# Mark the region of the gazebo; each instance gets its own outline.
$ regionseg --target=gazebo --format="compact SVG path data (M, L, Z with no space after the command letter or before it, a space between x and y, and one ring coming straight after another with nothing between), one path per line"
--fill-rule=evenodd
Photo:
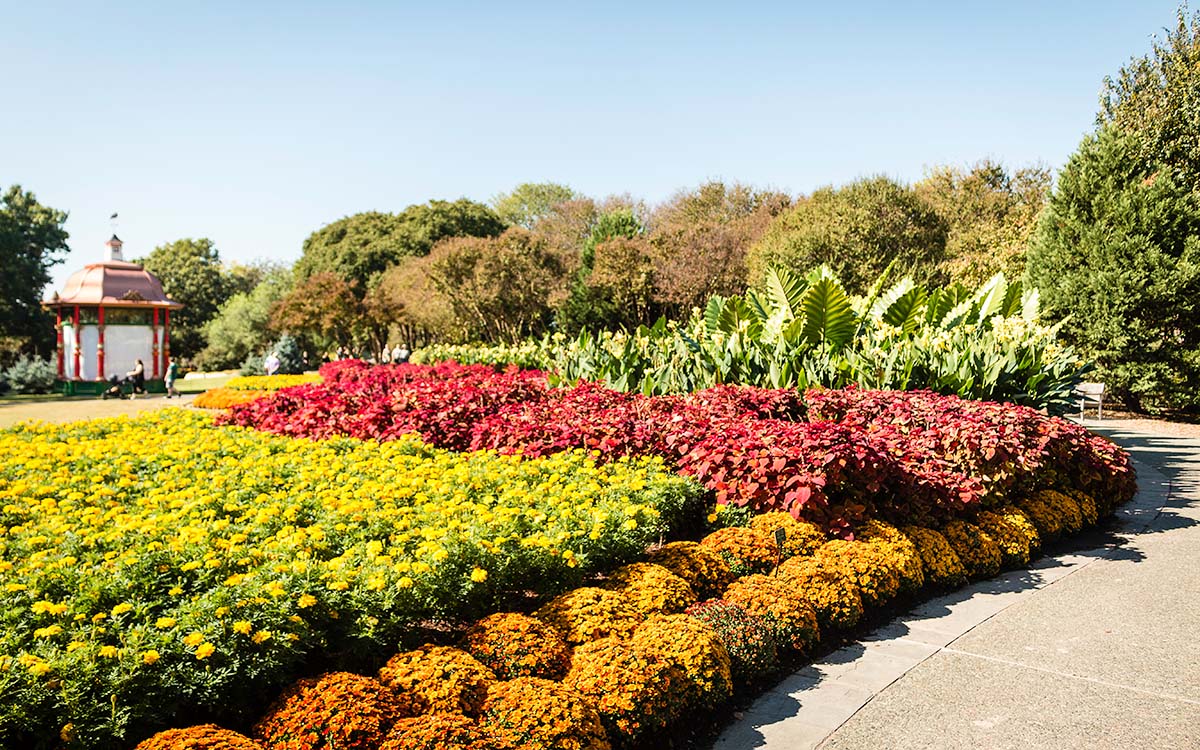
M90 264L70 276L61 292L41 304L56 313L58 377L66 394L100 392L111 375L122 377L135 366L136 360L143 360L148 388L160 391L168 360L171 312L184 306L167 297L159 280L140 265L123 261L121 240L115 234L106 244L103 262Z

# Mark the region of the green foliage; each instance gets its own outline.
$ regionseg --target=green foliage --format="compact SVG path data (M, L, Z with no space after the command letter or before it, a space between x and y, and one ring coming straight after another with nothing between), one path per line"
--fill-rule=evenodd
M1085 139L1064 170L1039 225L1028 257L1028 279L1042 290L1046 315L1056 319L1071 318L1065 336L1097 361L1101 377L1122 402L1136 409L1194 409L1200 405L1200 208L1196 194L1170 171L1142 161L1136 141L1108 126Z
M14 340L15 348L31 345L36 350L48 353L54 342L54 318L40 307L42 294L50 280L50 269L62 261L67 250L68 234L63 227L67 213L40 205L32 192L23 191L18 185L13 185L0 195L0 279L0 338Z
M227 280L221 264L219 253L212 241L206 238L196 239L183 239L158 246L146 257L137 261L161 280L165 292L170 298L185 305L182 310L172 313L171 346L173 353L181 357L194 357L205 347L204 326L216 315L218 308L228 299Z
M618 390L676 394L734 382L769 387L843 387L852 383L869 388L904 389L924 388L970 398L1013 402L1062 412L1071 406L1070 391L1088 368L1057 341L1058 328L1039 324L1037 294L998 274L977 290L956 287L927 289L907 277L886 290L880 278L868 297L850 297L827 266L803 278L781 269L768 272L764 291L728 298L716 296L684 325L662 321L629 334L583 332L573 339L558 335L543 342L555 366L555 381L601 380Z
M1176 179L1193 191L1200 191L1200 11L1189 17L1185 5L1180 7L1174 27L1169 29L1165 38L1155 40L1150 54L1132 60L1118 72L1116 79L1106 78L1098 120L1103 125L1114 127L1129 138L1129 144L1142 162L1156 164L1171 171Z
M499 344L489 345L480 343L455 345L437 344L424 347L413 352L409 361L414 364L429 364L452 361L462 364L483 364L501 368L515 366L526 369L547 369L550 365L545 348L533 341L528 341L512 345Z
M504 223L489 206L463 199L452 202L433 200L425 204L410 206L398 214L367 212L343 218L319 229L305 240L302 257L296 263L297 278L303 280L320 273L332 273L349 282L357 282L358 295L365 294L381 274L407 257L427 255L438 241L452 237L490 237L499 235L505 228Z
M862 294L890 263L895 262L909 270L919 283L935 282L941 278L939 267L943 259L947 234L946 223L913 190L886 177L875 177L856 181L837 189L830 187L819 189L774 220L760 240L749 250L747 260L751 286L761 283L770 268L779 267L796 271L828 264L849 293Z
M571 284L569 293L557 312L556 321L559 331L576 332L586 328L616 328L628 324L628 315L612 299L611 290L592 283L597 247L601 244L614 239L632 239L643 233L644 226L631 208L623 207L599 214L584 243L581 254L581 265Z
M498 195L492 199L492 205L499 218L510 226L517 226L527 229L531 229L557 206L578 197L574 190L567 186L555 183L522 183L508 193Z
M249 291L237 292L222 304L215 315L202 329L207 345L197 358L197 364L204 369L217 370L234 368L252 353L261 352L271 341L273 333L270 327L272 309L291 291L293 280L290 270L282 267L267 269L259 282Z
M57 375L56 366L49 360L35 357L21 356L13 364L3 371L2 380L14 393L25 394L50 393L54 387Z
M946 224L947 236L942 270L950 281L976 287L1000 271L1010 278L1018 278L1024 273L1025 253L1039 214L1045 204L1051 184L1051 170L1040 166L1019 169L1011 174L1000 164L985 159L967 170L949 166L934 167L913 188L919 197L932 208Z
M270 348L269 353L274 353L280 362L278 373L284 375L301 374L307 369L307 364L299 343L295 337L285 334Z

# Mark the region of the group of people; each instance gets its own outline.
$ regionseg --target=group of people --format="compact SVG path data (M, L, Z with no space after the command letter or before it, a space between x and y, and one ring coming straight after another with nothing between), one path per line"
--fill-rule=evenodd
M120 398L126 397L122 389L122 385L131 385L131 392L127 397L131 399L147 394L145 378L145 367L143 362L140 358L135 361L133 369L125 373L124 380L113 374L109 379L109 387L101 396L106 399L111 397ZM179 374L179 365L175 358L168 358L168 363L164 376L164 382L167 391L166 398L183 396L175 387Z
M374 363L405 363L409 361L411 353L406 344L398 343L393 348L384 347L379 354L378 360L373 356L358 357ZM339 360L356 358L352 351L340 345L336 351L335 359Z

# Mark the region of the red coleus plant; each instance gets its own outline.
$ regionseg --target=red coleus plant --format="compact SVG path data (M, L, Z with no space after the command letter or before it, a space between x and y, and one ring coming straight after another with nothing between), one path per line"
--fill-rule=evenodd
M804 392L725 385L682 396L641 396L585 382L569 388L550 388L542 373L453 364L371 366L352 360L324 365L322 384L297 386L231 409L223 421L289 435L318 438L340 436L386 440L414 432L433 445L454 450L489 449L535 457L578 448L596 452L601 459L655 454L712 490L718 501L761 510L783 510L842 534L861 517L876 516L898 523L945 521L973 508L998 503L1042 485L1072 488L1119 502L1131 497L1136 485L1128 457L1120 448L1074 424L1019 406L966 400L925 391L815 390Z

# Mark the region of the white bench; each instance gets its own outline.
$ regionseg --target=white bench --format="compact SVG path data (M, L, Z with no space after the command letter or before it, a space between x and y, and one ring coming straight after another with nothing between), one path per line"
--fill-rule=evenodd
M1105 383L1081 383L1074 388L1073 394L1079 399L1080 413L1080 420L1084 420L1084 413L1086 406L1090 403L1095 403L1097 410L1097 419L1102 420L1102 404L1105 387Z

